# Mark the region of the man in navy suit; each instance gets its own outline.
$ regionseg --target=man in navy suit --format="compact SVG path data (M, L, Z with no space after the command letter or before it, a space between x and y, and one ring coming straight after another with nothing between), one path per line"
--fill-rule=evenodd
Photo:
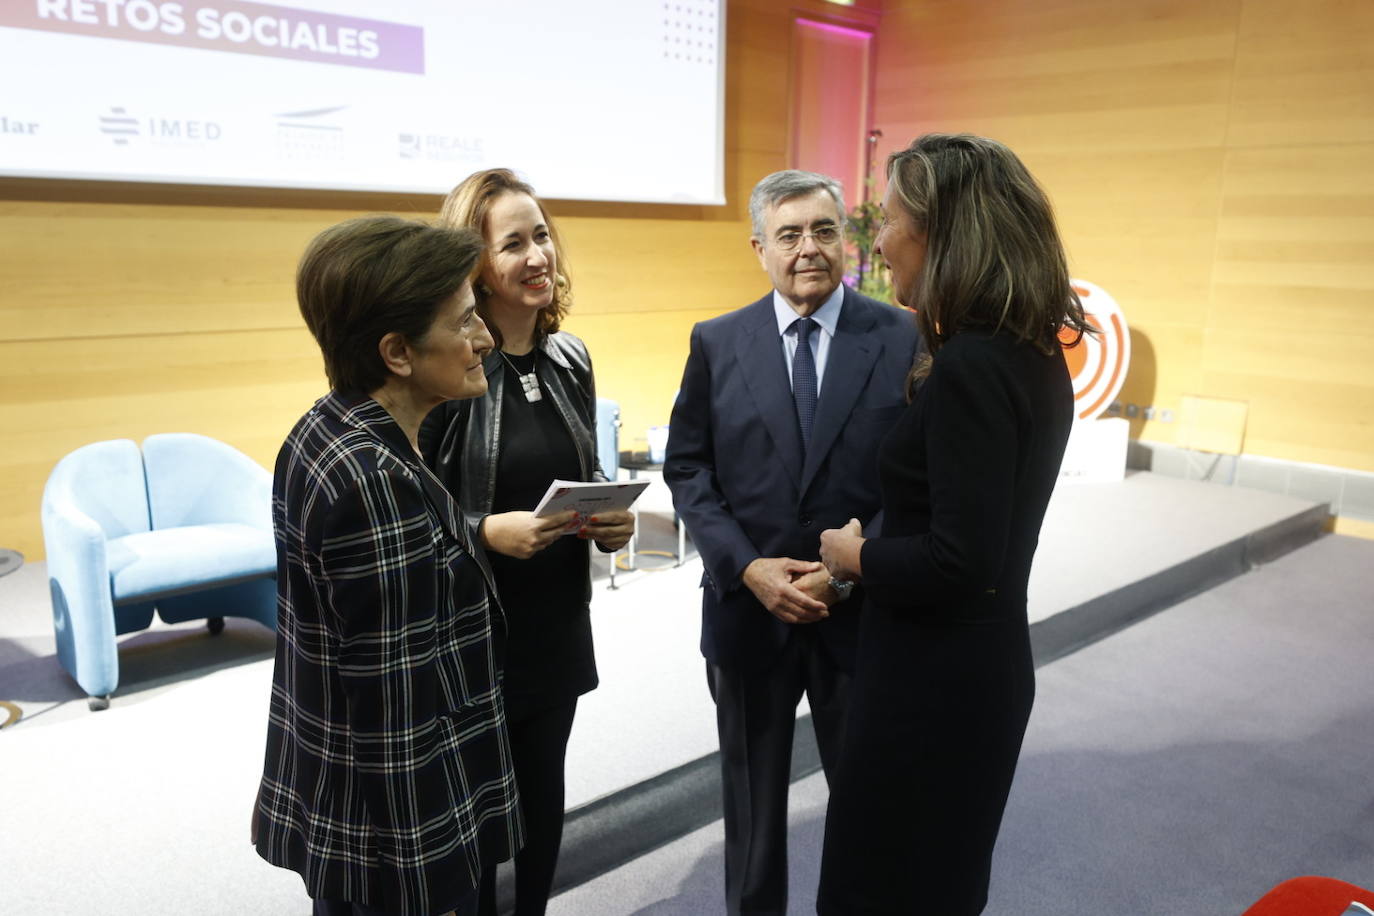
M787 890L786 821L791 749L797 704L807 694L825 773L832 773L839 752L849 682L854 664L860 596L851 595L852 584L834 581L819 562L819 533L857 518L866 524L880 507L876 459L878 444L905 405L905 380L919 340L911 313L859 295L843 285L845 208L839 183L819 174L789 170L764 177L751 194L752 245L775 289L756 303L694 326L682 385L672 413L664 474L676 506L704 561L702 650L717 711L724 789L727 911L731 914L785 914Z

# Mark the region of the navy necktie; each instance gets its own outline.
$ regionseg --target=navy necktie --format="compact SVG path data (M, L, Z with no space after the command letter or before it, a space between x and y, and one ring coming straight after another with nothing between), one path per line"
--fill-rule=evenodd
M792 363L792 385L797 414L804 448L809 445L817 401L817 378L815 362L810 343L811 333L817 326L815 321L809 318L800 318L794 323L797 333L797 344Z

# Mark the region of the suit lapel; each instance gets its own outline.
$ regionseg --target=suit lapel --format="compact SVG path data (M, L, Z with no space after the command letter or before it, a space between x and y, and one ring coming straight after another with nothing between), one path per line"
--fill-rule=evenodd
M485 551L478 545L475 532L470 528L452 496L434 474L421 462L398 425L379 403L369 398L363 398L351 403L341 403L335 410L341 419L365 431L383 444L387 453L417 478L428 501L438 517L441 525L477 563L492 594L496 594L493 574Z
M830 345L810 443L800 481L801 491L805 492L849 417L872 372L883 344L869 335L875 319L846 287L840 316Z
M749 396L753 401L757 412L775 444L780 460L795 484L800 481L802 474L802 443L783 352L772 307L772 293L752 307L744 333L736 342L736 354Z

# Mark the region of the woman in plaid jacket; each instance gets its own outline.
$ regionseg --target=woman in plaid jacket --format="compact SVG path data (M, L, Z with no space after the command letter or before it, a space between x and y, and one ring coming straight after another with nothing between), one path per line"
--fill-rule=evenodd
M481 396L487 387L481 360L494 344L476 309L470 281L482 244L473 233L389 217L365 217L328 229L313 241L300 264L296 287L301 311L322 352L332 389L294 427L277 457L273 504L278 560L279 626L265 765L255 813L255 845L265 860L300 873L318 914L386 914L402 916L473 912L478 875L518 850L522 834L497 664L504 629L484 555L473 548L459 509L419 458L416 440L421 418L441 401Z

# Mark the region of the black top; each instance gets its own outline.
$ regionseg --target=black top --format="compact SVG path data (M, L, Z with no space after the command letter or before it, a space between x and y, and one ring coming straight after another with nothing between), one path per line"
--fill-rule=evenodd
M589 564L588 541L568 534L525 561L488 552L508 624L504 690L512 709L580 695L597 686L589 613L582 587ZM581 473L573 439L546 390L541 400L529 403L515 369L507 363L502 394L500 444L492 513L534 509L554 478L579 480ZM536 368L536 351L520 356L505 355L524 375Z
M1026 612L1026 586L1041 526L1073 419L1073 393L1062 353L1047 355L1005 333L958 333L936 353L930 374L883 443L878 456L884 513L881 536L864 542L860 564L869 599L862 616L857 669L850 696L844 749L831 788L818 908L819 914L908 913L918 888L923 912L954 916L980 913L986 901L992 853L1034 696L1034 675Z
M1055 483L1073 417L1072 387L1061 352L1049 357L1007 333L966 332L954 336L938 351L930 374L878 453L884 515L882 537L865 543L862 555L863 580L875 601L928 619L961 622L989 619L1023 619L1028 576L1042 520Z

